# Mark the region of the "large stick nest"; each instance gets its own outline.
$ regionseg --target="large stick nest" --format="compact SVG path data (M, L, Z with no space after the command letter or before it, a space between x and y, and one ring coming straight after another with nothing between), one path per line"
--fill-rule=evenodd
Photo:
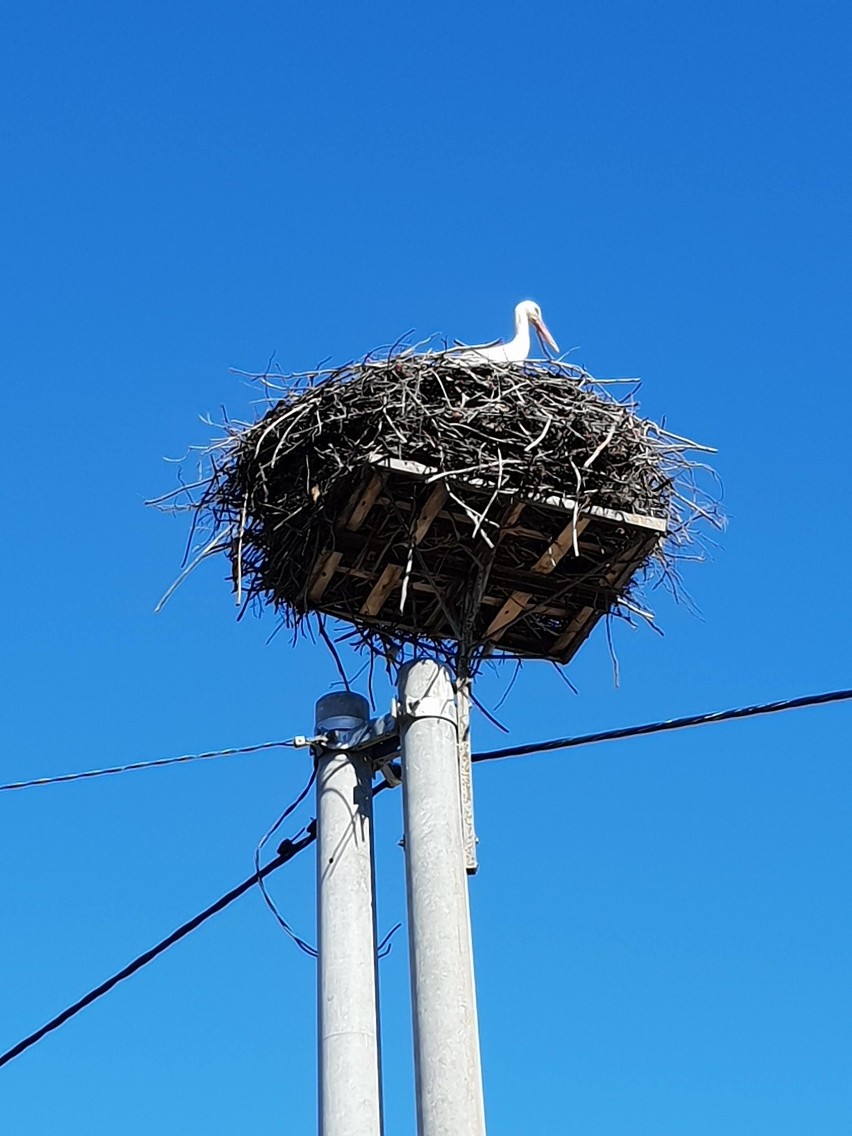
M488 590L488 578L515 555L501 533L511 504L563 497L573 502L574 521L592 506L664 520L665 533L646 554L641 570L603 599L607 613L650 617L642 603L642 588L664 580L678 593L678 562L690 557L702 523L722 525L713 494L704 492L696 474L708 468L689 454L706 449L639 417L633 381L598 382L578 367L555 361L494 364L449 350L417 354L409 350L347 364L337 369L290 376L252 376L264 382L267 410L255 423L226 423L224 435L207 450L201 479L154 503L193 511L192 561L184 574L204 558L224 552L229 557L235 595L242 608L255 600L272 606L294 630L315 616L322 636L330 643L322 618L328 607L313 598L318 563L341 542L342 519L369 470L386 458L419 463L438 473L417 487L411 502L383 498L363 527L374 553L360 555L362 567L390 555L417 576L421 547L413 543L414 519L428 489L443 478L457 519L433 543L433 559L421 566L431 584L418 585L450 620L432 619L421 593L410 592L375 619L364 616L364 597L374 583L363 570L364 583L342 615L352 626L342 637L394 661L426 647L468 670L489 655L535 655L538 649L491 643L476 612ZM551 637L560 631L557 607L533 606L524 618L536 619ZM587 568L570 578L588 589L592 572ZM581 565L581 551L575 535L573 564ZM454 580L455 597L441 580Z

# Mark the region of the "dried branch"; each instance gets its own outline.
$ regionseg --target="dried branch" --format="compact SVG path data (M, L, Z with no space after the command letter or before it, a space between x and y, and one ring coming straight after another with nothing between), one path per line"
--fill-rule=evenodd
M530 572L505 532L524 532L530 541L547 525L528 508L520 524L504 529L511 504L551 496L573 499L572 576L537 602L519 606L517 619L551 642L563 631L558 598L573 587L592 606L610 600L576 532L578 519L594 506L665 520L668 535L648 557L643 572L619 592L615 614L651 617L637 598L642 585L666 584L679 596L678 563L695 558L695 544L703 545L706 529L723 527L713 472L689 454L714 452L639 416L634 380L595 380L579 367L555 360L494 364L455 351L425 351L399 343L341 367L300 373L248 376L281 396L255 423L225 422L224 432L206 451L205 476L151 501L159 508L193 510L193 540L201 548L174 586L202 560L223 549L230 558L236 600L271 605L294 634L311 621L331 649L315 579L318 564L334 553L353 594L347 642L394 667L413 652L428 650L453 665L461 658L471 674L495 651L477 621L482 603L495 603L491 581L502 571ZM436 472L423 480L423 497L400 503L384 498L355 535L365 538L362 549L340 517L376 458L418 462ZM400 591L376 619L361 614L375 562L398 564ZM443 482L449 495L425 546L414 541L416 520L428 494ZM554 538L542 530L543 548ZM344 669L335 649L335 661L345 681Z

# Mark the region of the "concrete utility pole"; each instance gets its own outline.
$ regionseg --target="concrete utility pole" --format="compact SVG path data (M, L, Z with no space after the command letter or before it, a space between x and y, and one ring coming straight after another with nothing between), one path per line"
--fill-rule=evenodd
M423 1136L486 1136L460 790L456 712L451 679L446 669L433 660L426 659L407 664L400 673L398 693L402 768L405 846L414 1036L418 1135Z
M380 1136L383 1130L380 1074L372 820L372 768L365 754L338 749L331 743L320 750L317 775L317 807L319 1122L319 1136ZM316 730L319 735L362 728L369 720L368 702L357 693L329 693L316 703Z

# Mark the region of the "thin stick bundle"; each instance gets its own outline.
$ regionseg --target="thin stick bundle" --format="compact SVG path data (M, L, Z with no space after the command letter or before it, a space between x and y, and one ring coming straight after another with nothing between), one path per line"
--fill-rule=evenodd
M237 602L271 604L295 630L310 616L329 611L353 624L349 638L388 659L427 646L470 667L496 649L486 633L490 621L478 614L493 581L528 569L531 545L505 538L511 530L531 538L545 525L534 503L561 497L574 503L572 580L589 600L589 588L600 587L587 563L583 572L576 520L592 506L665 521L665 535L646 558L643 572L605 601L618 614L643 613L637 601L642 582L667 581L678 594L677 564L689 555L704 523L721 528L722 521L705 465L688 455L707 450L638 416L634 382L597 382L580 368L561 362L488 363L450 350L419 353L409 350L298 376L256 376L277 399L254 424L227 424L224 436L208 449L202 479L153 502L161 507L192 510L196 562L224 551L230 559ZM423 477L409 497L378 488L356 549L350 516L369 472L390 459L435 471ZM403 602L375 610L364 596L375 595L372 566L398 562ZM335 550L347 582L331 606L318 598L317 571ZM559 633L558 605L537 601L518 617L529 621L528 636ZM428 518L429 538L423 536L424 503L437 481L447 490ZM521 501L530 503L525 527L506 528L509 513ZM614 553L600 545L598 569ZM535 654L537 650L503 647L506 654Z

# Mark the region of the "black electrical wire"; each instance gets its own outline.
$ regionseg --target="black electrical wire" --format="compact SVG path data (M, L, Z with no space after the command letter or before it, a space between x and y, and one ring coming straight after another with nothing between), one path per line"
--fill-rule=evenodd
M11 783L0 785L0 791L16 790L39 786L69 782L137 770L210 759L253 753L283 747L294 747L296 743L292 740L261 743L245 746L138 762L117 766Z
M242 895L257 883L259 875L264 877L282 866L315 841L316 837L315 823L311 822L304 835L292 841L284 841L278 851L278 855L259 871L254 873L201 912L183 924L155 946L139 956L126 966L0 1056L0 1067L8 1063L111 990L120 982L128 978Z
M318 770L315 764L310 777L301 793L284 811L261 839L255 850L255 866L257 874L257 881L264 901L281 927L287 935L302 952L315 959L320 956L318 950L296 933L290 924L284 918L265 885L260 864L260 857L264 846L305 797L315 782ZM392 938L403 925L398 922L384 937L376 948L376 957L380 960L388 956L392 949ZM389 786L387 782L383 782L373 790L373 796Z
M311 821L304 833L293 840L285 840L279 847L276 857L203 911L182 925L160 942L0 1056L0 1068L12 1060L164 952L316 840L316 821ZM472 754L474 762L521 756L658 733L851 700L852 688L809 696L696 715L619 729ZM246 752L294 743L274 742L251 747L198 755L100 771L2 787L13 788L121 771L130 768ZM373 796L392 786L386 780L374 789ZM386 945L395 929L380 944L380 952Z
M644 736L693 727L845 701L852 699L852 690L847 689L739 708L702 714L617 729L472 754L472 761L477 762L529 755L640 736Z
M824 704L852 699L852 690L839 690L818 695L693 716L592 734L473 754L472 761L496 760L504 757L519 756L644 735ZM137 770L258 752L277 748L297 746L296 739L290 739L133 763L0 785L0 792L69 782ZM377 756L394 754L399 747L395 738L372 750Z
M378 945L376 952L377 959L383 959L391 953L392 945L392 940L395 934L402 928L402 922L397 922L385 936Z
M298 934L284 918L264 885L260 861L263 848L283 823L305 798L315 782L317 774L317 767L315 762L310 776L301 793L287 807L267 831L258 843L255 850L254 859L256 878L265 903L281 927L299 949L313 958L318 958L318 951Z
M79 999L33 1033L23 1039L0 1056L0 1068L17 1057L87 1007L110 991L123 980L131 976L198 927L211 917L221 911L258 883L258 878L265 878L316 841L316 821L312 820L301 835L292 840L286 840L279 846L277 857L255 872L208 907L186 922L153 947L139 956L121 970ZM373 791L374 797L390 786L388 782L381 782ZM385 946L391 936L387 936L380 946Z

